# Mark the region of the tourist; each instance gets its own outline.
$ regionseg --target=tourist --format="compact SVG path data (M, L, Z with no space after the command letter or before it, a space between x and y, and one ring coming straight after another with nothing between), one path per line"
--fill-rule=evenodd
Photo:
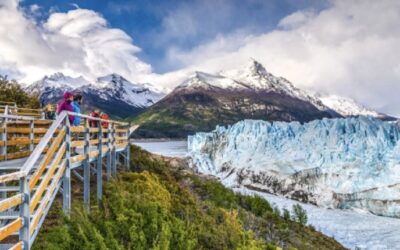
M72 112L80 114L81 113L81 109L82 97L83 99L82 95L78 93L79 94L75 94L74 99L73 103L72 101L72 105L74 109L74 111ZM75 116L74 119L73 126L80 126L81 121L81 117L79 116Z
M59 103L58 106L58 110L57 114L59 115L64 111L73 112L74 110L72 105L73 97L73 93L69 92L65 92L64 95L64 100ZM73 124L74 118L73 114L68 116L70 124Z
M92 117L96 118L100 118L100 110L96 108L90 115ZM99 121L95 120L90 119L89 122L90 127L98 127L98 122Z

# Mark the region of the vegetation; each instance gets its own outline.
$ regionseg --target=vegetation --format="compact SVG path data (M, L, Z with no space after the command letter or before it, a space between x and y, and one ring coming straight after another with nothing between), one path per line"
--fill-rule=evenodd
M19 84L14 80L9 80L4 76L0 76L0 102L15 102L19 107L32 108L39 108L40 106L39 100L37 96L32 96L26 93L22 88L20 84Z
M312 229L288 218L281 217L267 201L259 197L239 195L226 188L214 180L196 175L181 162L154 156L133 146L131 166L135 171L120 173L117 179L105 184L103 203L92 206L90 215L86 213L81 202L74 200L74 208L70 219L62 216L60 201L53 207L34 245L34 249L277 249L276 245L285 249L343 249L336 241L319 233Z

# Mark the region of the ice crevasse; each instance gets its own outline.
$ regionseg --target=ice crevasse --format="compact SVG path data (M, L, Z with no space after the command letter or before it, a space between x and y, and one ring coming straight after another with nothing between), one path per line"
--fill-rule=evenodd
M257 120L245 120L228 127L218 126L214 131L207 133L198 133L188 138L188 150L191 157L192 166L202 173L218 176L225 185L231 187L241 187L279 195L324 207L348 209L352 208L365 210L378 215L400 217L400 124L396 122L387 122L369 117L359 117L357 118L327 119L317 120L303 124L296 122L269 122Z

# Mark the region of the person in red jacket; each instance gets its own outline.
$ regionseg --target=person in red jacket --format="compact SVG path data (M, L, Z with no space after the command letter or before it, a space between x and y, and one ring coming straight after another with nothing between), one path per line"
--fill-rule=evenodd
M89 115L95 118L100 118L100 110L98 109L96 109ZM98 125L98 121L96 120L91 120L90 118L89 122L89 126L92 127L97 127Z
M74 110L73 106L72 105L73 97L74 97L73 93L69 92L65 92L64 95L64 100L59 103L58 106L57 114L60 115L62 111L66 111L73 112ZM70 123L71 124L72 124L74 120L74 116L70 115L68 116Z
M109 120L109 117L106 113L102 112L101 111L100 118L104 120ZM107 128L108 126L108 122L104 121L101 122L103 128Z

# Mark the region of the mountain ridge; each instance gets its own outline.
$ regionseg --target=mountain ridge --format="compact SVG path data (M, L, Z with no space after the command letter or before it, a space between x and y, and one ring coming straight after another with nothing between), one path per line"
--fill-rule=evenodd
M82 76L74 78L60 73L56 73L52 75L47 76L24 88L27 92L39 95L40 101L43 105L50 103L56 103L60 101L65 91L70 91L80 93L84 96L83 106L83 110L87 112L95 108L98 108L110 114L112 117L123 118L141 113L147 107L153 104L163 97L163 93L156 92L151 86L147 84L133 83L118 74L110 74L105 76L99 77L93 82L86 80Z

